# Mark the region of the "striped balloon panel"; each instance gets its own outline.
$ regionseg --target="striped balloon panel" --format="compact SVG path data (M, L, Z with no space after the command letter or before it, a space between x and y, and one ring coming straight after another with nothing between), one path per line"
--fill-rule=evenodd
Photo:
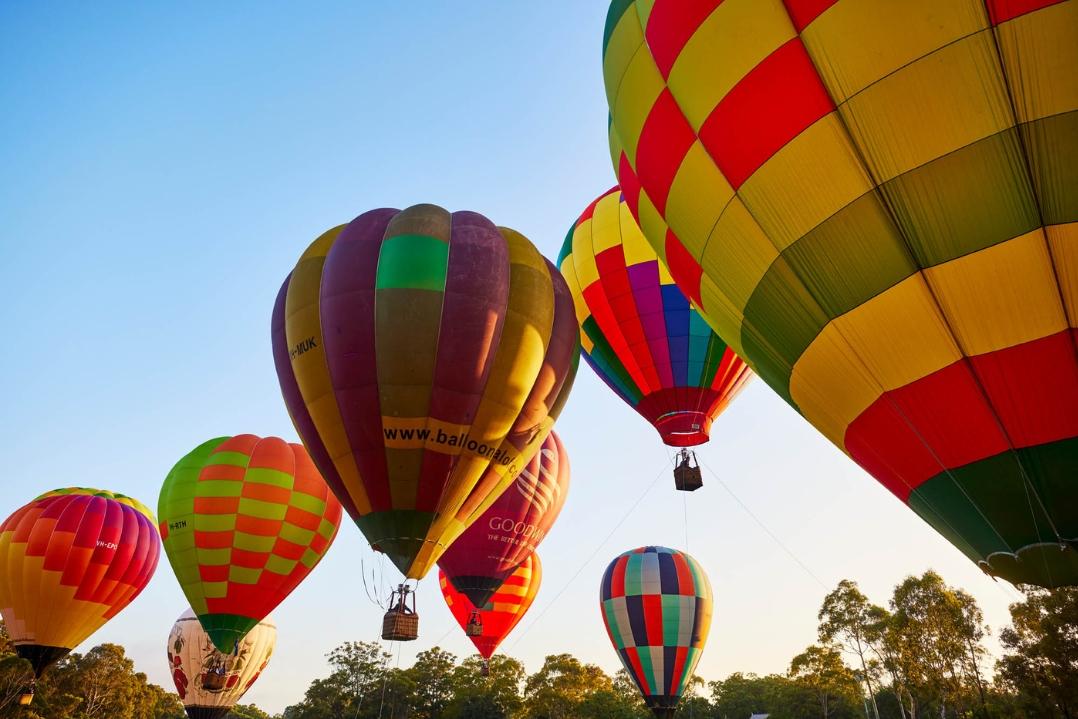
M225 653L289 594L323 558L338 530L343 511L302 446L273 437L263 438L248 434L218 438L205 442L178 462L166 478L160 496L158 513L165 551L187 599L218 648Z
M689 555L670 548L651 546L625 552L611 562L603 575L600 595L601 609L608 634L626 670L633 678L649 707L655 710L671 710L675 707L696 667L710 628L712 605L711 587L702 567Z
M79 644L131 602L147 584L156 568L161 543L152 513L137 500L112 492L82 488L68 488L45 493L16 511L0 525L0 609L7 631L20 654L31 660L39 671Z
M611 152L627 202L677 282L734 350L809 421L985 570L1013 581L1052 586L1078 583L1078 432L1078 0L1037 0L809 0L643 1L617 0L610 5L604 43L604 72L611 115Z
M219 719L226 716L258 678L266 667L274 651L277 635L276 625L271 618L265 618L248 632L232 651L225 653L218 650L204 630L194 612L189 609L176 620L167 639L167 655L169 668L177 693L189 716Z
M568 395L578 356L572 301L561 277L526 238L473 212L452 213L431 204L370 211L318 238L301 257L278 297L272 334L277 371L289 413L313 457L373 547L385 553L407 577L421 578L449 544L497 498L541 445Z
M569 229L559 259L559 266L573 295L584 356L593 369L621 398L657 428L665 444L690 447L707 441L712 422L752 375L746 366L707 324L678 287L641 232L617 186L595 200Z
M487 601L478 608L466 595L458 591L449 580L444 571L439 570L439 585L448 607L462 629L466 629L476 611L482 626L482 635L469 637L482 657L489 660L498 647L520 622L533 603L539 589L542 577L542 566L537 554L530 554L504 581Z
M569 489L569 462L567 452L556 432L552 430L539 451L516 477L513 482L485 512L464 531L442 555L438 564L457 590L464 593L475 606L483 606L510 575L533 553L549 532L564 505Z

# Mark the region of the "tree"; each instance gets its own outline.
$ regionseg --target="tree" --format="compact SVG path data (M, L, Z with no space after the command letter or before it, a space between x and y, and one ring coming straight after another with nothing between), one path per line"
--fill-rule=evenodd
M792 659L790 667L790 675L793 680L810 691L816 701L821 719L830 719L840 717L853 717L857 716L861 695L856 677L844 664L840 653L835 647L813 645Z
M825 598L818 615L818 634L821 642L825 644L839 643L844 650L856 658L856 662L860 668L859 677L866 687L875 719L880 719L879 711L875 696L879 688L882 665L873 643L880 640L879 621L886 610L871 604L855 582L843 579Z
M613 694L613 682L598 666L580 663L576 658L568 654L548 655L539 671L528 677L525 685L526 719L567 719L579 717L577 711L586 698L598 691L607 691Z
M997 680L1015 694L1018 702L1031 716L1062 717L1069 719L1078 715L1078 588L1063 588L1058 590L1028 589L1025 601L1010 605L1012 626L1000 632L1000 642L1008 652L997 664Z
M254 705L235 705L224 719L273 719L272 716Z
M445 710L445 719L507 719L518 716L523 709L523 699L521 695L521 687L527 676L524 666L517 660L501 655L494 655L489 662L489 676L483 676L481 672L483 661L477 654L465 659L454 671L453 677L454 695Z
M405 676L412 688L408 701L411 711L410 716L420 719L440 719L443 712L454 696L454 671L456 667L456 657L452 654L435 647L418 654L412 667L404 671Z

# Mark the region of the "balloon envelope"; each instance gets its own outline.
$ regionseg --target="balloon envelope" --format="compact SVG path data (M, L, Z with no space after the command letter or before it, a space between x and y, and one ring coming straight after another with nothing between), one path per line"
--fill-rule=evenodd
M712 594L709 581L701 566L690 555L666 547L647 546L625 552L611 562L603 576L600 591L601 613L610 638L625 669L637 685L647 705L659 717L672 717L682 694L697 665L710 628L712 607Z
M187 598L217 648L226 653L296 587L320 561L335 537L343 512L302 446L274 437L262 438L250 434L216 438L199 446L177 463L165 480L159 500L159 520L166 554Z
M1047 0L1008 3L977 0L886 2L697 3L687 12L679 0L618 0L610 5L604 41L604 73L611 116L612 157L629 206L676 281L718 332L778 394L893 493L991 575L1051 587L1078 583L1078 86L1078 3Z
M443 570L439 572L439 584L445 600L458 624L466 631L476 612L482 627L481 634L469 637L482 657L488 661L498 647L520 622L534 601L541 583L542 569L538 555L530 554L497 589L483 605L476 605L464 594L456 590Z
M498 588L535 550L548 533L560 513L568 493L569 481L569 462L565 448L557 434L552 431L538 452L514 480L512 485L455 541L439 560L439 567L457 590L465 594L474 606L484 606Z
M188 609L178 619L169 633L167 651L170 672L180 698L190 719L219 719L225 717L265 669L274 650L277 634L276 626L271 618L265 617L239 641L232 652L223 653L216 648L193 611Z
M125 607L144 589L156 568L160 551L160 540L151 511L136 500L110 491L82 488L64 488L45 493L11 514L0 527L0 612L17 653L31 662L38 676L55 661L59 660Z
M406 577L421 579L448 545L495 500L537 451L567 397L579 354L571 298L560 275L526 238L473 212L450 212L432 205L370 211L318 238L301 257L279 293L272 320L273 352L282 393L298 432L341 501L375 549L384 552Z
M558 263L574 297L584 357L606 384L656 428L666 445L694 446L708 441L711 424L751 377L751 372L690 304L644 237L617 186L593 201L569 230Z

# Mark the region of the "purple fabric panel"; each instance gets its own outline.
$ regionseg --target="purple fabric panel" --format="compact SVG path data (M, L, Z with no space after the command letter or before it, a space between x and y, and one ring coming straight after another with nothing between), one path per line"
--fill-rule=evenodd
M292 369L286 338L285 313L285 302L291 273L281 286L274 305L271 320L271 340L274 362L284 402L296 429L316 466L331 489L353 520L358 519L358 511L342 481L317 431L304 402Z
M320 293L321 319L327 362L342 421L372 506L372 512L392 510L387 474L375 352L375 283L379 253L387 225L399 210L384 208L364 213L353 220L341 233L326 258Z
M629 266L627 270L630 284L644 331L647 338L650 351L663 386L668 387L675 385L663 311L663 301L659 281L659 274L657 260Z
M507 244L493 223L478 213L464 211L452 214L447 272L430 406L430 417L455 424L471 425L480 404L501 336L509 293L509 260ZM447 478L460 456L427 450L424 454L417 495L417 510L435 511Z

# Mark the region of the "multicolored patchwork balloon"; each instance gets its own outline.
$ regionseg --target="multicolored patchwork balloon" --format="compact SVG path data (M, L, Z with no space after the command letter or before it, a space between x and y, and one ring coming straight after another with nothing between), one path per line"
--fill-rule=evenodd
M13 513L0 526L0 611L17 654L30 662L38 676L127 606L144 588L155 571L160 553L160 540L151 511L135 499L110 491L82 488L64 488L45 493Z
M591 203L569 230L558 263L574 297L584 357L608 386L656 428L666 445L681 447L707 443L712 422L752 377L744 362L715 334L679 289L639 229L617 186Z
M1078 583L1078 1L912 0L900 3L815 0L740 2L661 0L615 0L610 4L603 46L612 156L626 202L677 283L730 346L805 418L990 575L1049 588Z
M225 654L232 652L238 642L292 592L325 555L339 528L342 510L302 446L274 437L263 438L247 434L217 438L204 443L180 460L165 479L159 501L159 518L165 551L187 599L216 648Z
M217 649L193 611L189 609L179 617L169 633L167 651L170 672L178 695L190 719L223 719L259 677L268 664L274 650L277 636L276 626L271 618L265 617L239 641L231 652L223 653Z
M538 555L530 554L497 589L483 605L476 605L464 594L456 590L444 571L439 571L439 584L445 600L458 624L467 631L471 623L478 621L481 633L469 637L479 653L485 660L489 660L498 647L520 622L533 603L540 586L542 575L542 567Z
M439 559L439 567L457 590L466 595L474 606L485 606L494 593L535 550L548 533L559 515L568 494L570 472L567 453L559 437L552 430L538 452L514 480L512 485L461 535Z
M690 555L666 547L648 546L628 551L615 558L605 571L600 588L601 612L610 638L625 669L637 685L648 707L659 717L672 717L683 692L692 676L709 633L712 609L712 594L709 581L701 566Z
M278 295L272 322L273 352L282 392L295 427L334 491L375 549L384 552L406 577L422 578L452 541L500 495L540 447L568 395L578 359L578 342L571 297L562 277L526 238L473 212L449 212L432 204L403 209L376 209L322 235L303 254Z

